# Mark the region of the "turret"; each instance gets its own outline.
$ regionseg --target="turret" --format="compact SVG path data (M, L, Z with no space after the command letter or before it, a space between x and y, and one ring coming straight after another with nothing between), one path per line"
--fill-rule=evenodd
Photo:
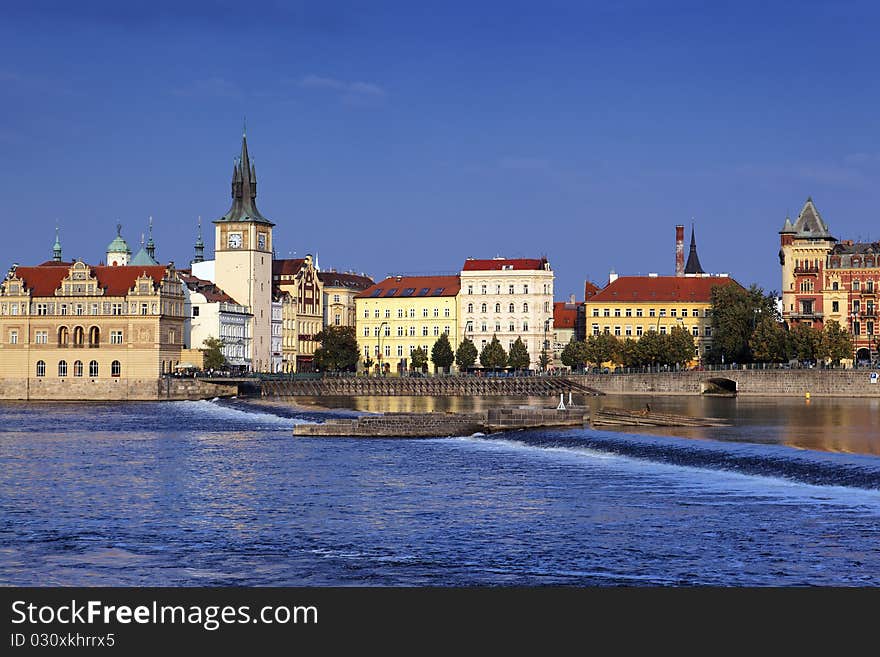
M108 246L106 251L107 265L114 266L127 266L131 258L131 250L126 242L121 235L121 223L117 223L117 235Z
M199 215L198 220L197 238L194 247L194 256L193 263L204 262L204 243L202 239L201 226L201 218Z
M62 262L62 248L59 237L59 228L56 226L55 232L56 236L55 242L53 248L53 261L58 262Z

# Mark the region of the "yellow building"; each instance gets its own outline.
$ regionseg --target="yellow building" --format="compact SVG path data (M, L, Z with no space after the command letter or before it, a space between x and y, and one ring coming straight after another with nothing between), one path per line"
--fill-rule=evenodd
M181 281L173 266L91 266L81 261L61 262L59 246L56 260L32 267L13 267L0 284L0 399L97 399L156 398L160 374L172 373L183 357L190 357L184 346L184 294Z
M457 309L460 280L458 276L397 276L388 278L368 288L356 296L356 332L362 360L370 359L381 372L405 372L409 367L411 353L417 348L424 349L430 358L433 346L442 333L446 333L453 351L457 348L459 331Z
M613 280L603 289L586 300L586 335L611 334L622 340L629 338L637 339L648 331L656 331L664 335L677 326L682 326L690 332L695 342L695 361L699 361L709 352L712 342L711 291L714 286L739 284L726 275L702 275L693 276L613 276Z

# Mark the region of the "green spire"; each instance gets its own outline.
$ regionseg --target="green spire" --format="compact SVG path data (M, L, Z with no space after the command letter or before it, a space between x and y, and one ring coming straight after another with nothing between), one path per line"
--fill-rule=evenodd
M59 228L60 227L56 226L55 233L56 234L55 241L53 248L53 261L58 262L62 262L62 248L59 237Z
M156 247L154 242L152 233L153 227L153 220L151 215L149 218L149 237L145 247L147 252L151 259L155 260L155 249Z

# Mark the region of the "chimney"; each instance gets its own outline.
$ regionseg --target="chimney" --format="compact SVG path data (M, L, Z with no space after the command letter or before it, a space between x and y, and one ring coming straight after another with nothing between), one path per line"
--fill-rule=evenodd
M612 269L609 274L609 285L617 280L618 276L614 269Z
M574 304L576 303L576 295L572 293L569 297L569 303L573 305Z
M679 277L683 276L685 267L684 254L684 225L676 225L675 260L675 275Z

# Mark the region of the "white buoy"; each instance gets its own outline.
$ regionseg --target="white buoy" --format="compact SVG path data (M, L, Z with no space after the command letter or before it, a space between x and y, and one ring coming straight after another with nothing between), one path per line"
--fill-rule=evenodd
M557 410L566 410L566 408L563 402L564 393L560 393L560 399L558 407L557 405Z
M570 390L568 393L568 405L571 406L572 404L572 393Z

